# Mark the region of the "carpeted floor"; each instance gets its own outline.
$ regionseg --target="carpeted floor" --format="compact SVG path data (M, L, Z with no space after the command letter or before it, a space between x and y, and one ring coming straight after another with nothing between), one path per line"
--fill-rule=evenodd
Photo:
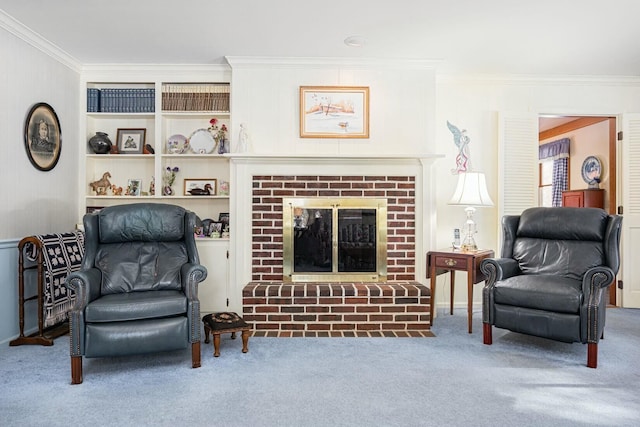
M433 327L435 338L285 338L251 337L248 354L241 353L242 341L223 336L220 358L212 358L212 345L203 346L203 366L191 370L189 351L113 359L84 359L84 384L71 387L67 337L58 338L54 346L0 347L0 426L179 426L542 426L640 426L640 310L609 309L604 340L600 345L598 370L586 368L586 345L565 344L494 329L494 345L482 345L480 312L474 312L474 334L467 334L465 310L456 310L454 317L441 312Z

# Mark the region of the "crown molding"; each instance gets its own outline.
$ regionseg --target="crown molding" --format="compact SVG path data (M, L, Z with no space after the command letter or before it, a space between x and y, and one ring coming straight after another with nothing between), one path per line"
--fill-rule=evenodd
M256 66L268 66L272 68L333 68L340 67L360 69L372 68L379 69L412 69L435 70L436 66L443 62L439 60L399 59L365 58L313 57L272 57L250 56L226 56L225 58L228 64L233 68L252 68Z
M0 28L4 29L26 43L34 47L72 70L79 73L81 68L81 63L58 46L50 42L43 37L15 19L2 10L0 10Z
M148 81L156 77L164 79L170 79L190 81L194 81L194 79L202 79L206 81L219 78L225 81L229 81L231 77L231 69L229 65L225 64L133 64L107 63L101 64L97 63L95 64L84 64L81 68L81 72L84 78L96 81L103 79L107 79L104 81L112 81L113 79L134 81Z
M486 84L490 83L511 85L554 85L561 84L564 86L583 85L636 86L640 85L640 77L636 76L604 76L582 75L529 75L507 74L436 74L436 83L475 84L475 83Z

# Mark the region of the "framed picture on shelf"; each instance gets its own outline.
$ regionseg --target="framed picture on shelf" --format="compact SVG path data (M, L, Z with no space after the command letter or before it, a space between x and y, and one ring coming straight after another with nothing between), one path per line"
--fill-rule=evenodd
M212 196L216 195L217 189L217 179L209 178L197 178L192 179L188 178L184 178L184 196Z
M128 182L126 193L126 195L131 196L140 196L141 188L141 184L142 184L140 179L129 179Z
M209 236L213 238L220 238L223 230L223 224L224 223L215 221L210 224L209 235Z
M86 208L86 212L87 214L92 213L96 213L103 209L103 206L87 206Z
M24 142L26 151L31 164L37 169L43 171L48 171L54 168L59 159L61 151L61 132L59 120L54 110L49 104L43 103L38 103L33 106L27 115L24 130Z
M300 86L300 138L369 138L369 87L314 86Z
M223 196L228 196L229 194L229 181L224 180L220 180L219 188L218 191L218 195Z
M142 128L143 129L117 128L117 146L120 154L142 154L145 142L146 129Z
M223 224L222 229L223 231L229 227L229 213L221 213L220 212L218 221L222 223Z

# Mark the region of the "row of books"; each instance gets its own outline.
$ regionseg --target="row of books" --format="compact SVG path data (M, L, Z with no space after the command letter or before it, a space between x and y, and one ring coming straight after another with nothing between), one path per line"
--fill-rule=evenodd
M162 87L162 111L206 111L229 112L230 85L226 84L164 84Z
M155 89L151 88L128 88L124 89L116 88L99 89L95 88L87 88L87 112L131 113L147 113L155 111Z

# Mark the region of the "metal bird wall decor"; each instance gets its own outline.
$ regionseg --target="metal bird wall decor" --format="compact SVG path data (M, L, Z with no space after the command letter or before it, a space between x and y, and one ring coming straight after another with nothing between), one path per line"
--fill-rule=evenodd
M447 121L447 125L453 136L454 142L459 151L456 157L456 168L451 170L453 174L457 174L471 170L470 155L469 147L470 137L466 135L466 129L461 130L456 126Z

